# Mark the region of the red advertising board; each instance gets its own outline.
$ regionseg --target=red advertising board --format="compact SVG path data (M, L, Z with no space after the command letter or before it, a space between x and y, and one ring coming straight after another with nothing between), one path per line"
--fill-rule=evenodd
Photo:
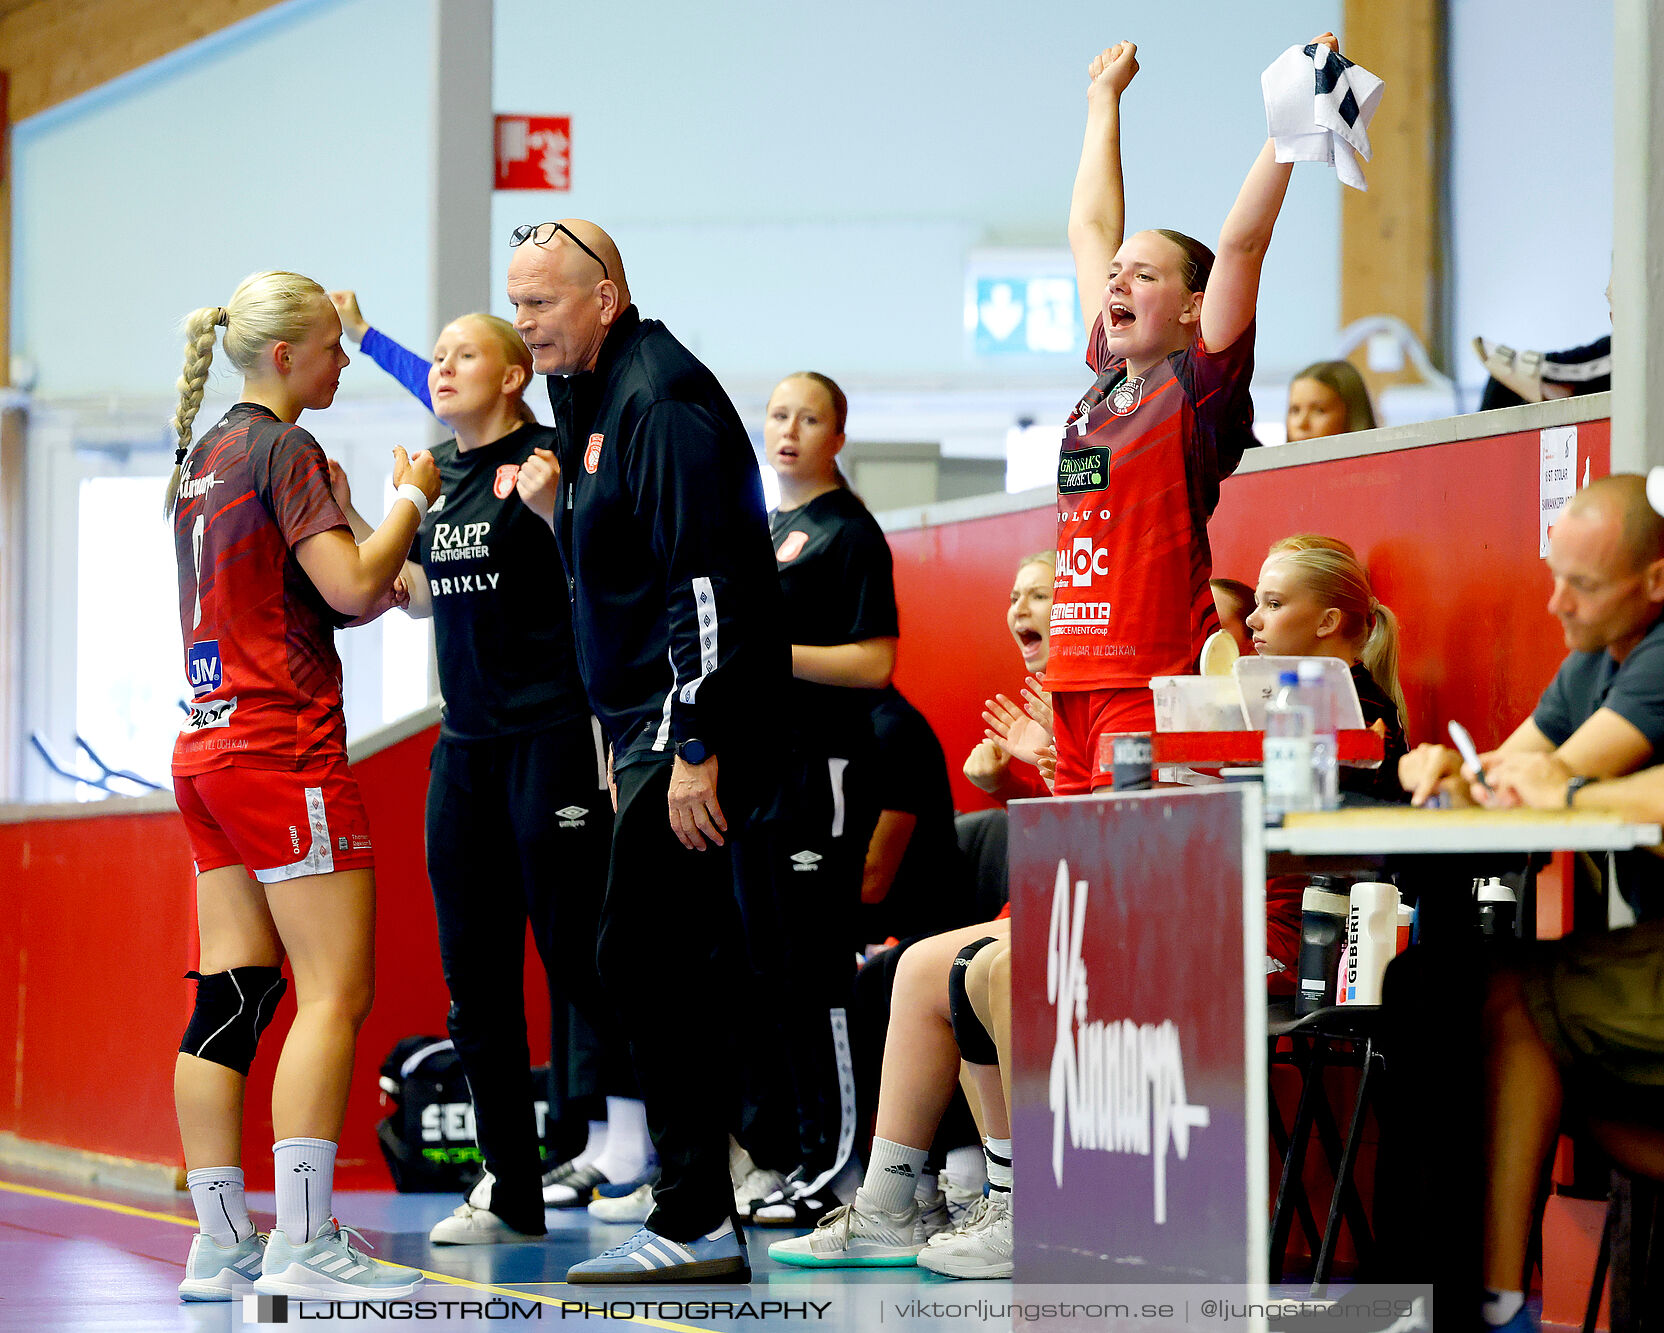
M1258 790L1233 786L1012 803L1009 865L1012 891L1013 1149L1022 1204L1014 1213L1016 1277L1020 1283L1249 1282L1263 1280L1267 1241L1263 855Z
M499 115L495 116L495 188L499 190L534 190L567 191L571 189L571 119L567 116Z

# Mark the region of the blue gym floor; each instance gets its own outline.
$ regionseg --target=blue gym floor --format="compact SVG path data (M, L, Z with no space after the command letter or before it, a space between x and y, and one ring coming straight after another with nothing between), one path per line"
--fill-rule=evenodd
M412 1301L454 1304L450 1317L411 1320L406 1326L433 1329L595 1326L601 1324L681 1330L885 1329L936 1330L1010 1326L1008 1322L909 1314L894 1303L934 1297L960 1304L1011 1299L1009 1282L956 1282L916 1269L808 1271L776 1264L766 1256L769 1242L797 1232L759 1227L749 1234L753 1283L748 1287L660 1285L608 1288L571 1286L562 1281L567 1267L629 1237L634 1227L593 1223L584 1210L549 1210L550 1238L539 1245L430 1247L427 1230L460 1201L452 1195L375 1193L336 1194L336 1215L366 1236L373 1256L420 1269L431 1279ZM181 1304L175 1292L196 1223L189 1197L125 1192L7 1169L0 1172L0 1330L110 1330L115 1333L161 1330L212 1333L271 1326L246 1322L241 1303ZM586 1315L561 1303L671 1302L671 1309L611 1307L611 1315ZM332 1322L349 1314L309 1302L300 1312L291 1307L289 1322ZM752 1309L739 1317L705 1314L700 1302L749 1302ZM262 1230L272 1224L273 1195L253 1194L250 1207ZM457 1308L463 1301L493 1302L490 1317ZM394 1322L377 1318L353 1319L355 1326Z

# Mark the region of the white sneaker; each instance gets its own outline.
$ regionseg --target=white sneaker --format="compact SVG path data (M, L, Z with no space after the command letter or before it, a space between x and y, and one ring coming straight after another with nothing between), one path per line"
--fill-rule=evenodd
M785 1190L785 1178L780 1172L752 1165L735 1188L735 1208L741 1218L750 1218L754 1204Z
M939 1189L931 1195L914 1198L919 1213L915 1225L915 1238L921 1243L927 1243L932 1236L951 1229L954 1225L944 1190Z
M984 1194L983 1182L967 1185L962 1185L944 1175L941 1179L941 1186L951 1224L957 1226L968 1220L973 1211L978 1210Z
M967 1222L954 1230L936 1235L922 1249L916 1261L919 1267L950 1277L991 1279L1012 1277L1014 1269L1011 1194L1005 1190L989 1194Z
M888 1213L869 1206L861 1190L857 1190L854 1203L834 1209L807 1235L773 1243L767 1252L776 1261L800 1267L912 1267L925 1242L915 1237L919 1208L912 1201L903 1213Z
M254 1281L260 1277L266 1237L257 1233L229 1247L223 1247L205 1233L198 1233L193 1239L186 1263L186 1276L177 1289L183 1301L228 1301L241 1292L250 1290Z
M645 1182L632 1193L618 1197L597 1196L588 1205L588 1213L595 1220L606 1223L626 1223L639 1226L645 1222L654 1205L652 1182Z
M547 1238L546 1233L524 1233L512 1227L488 1209L465 1202L447 1216L436 1223L428 1235L431 1244L457 1245L541 1242Z
M429 1238L431 1244L488 1244L543 1241L547 1233L524 1233L512 1227L488 1208L495 1177L487 1170L472 1188L462 1204L449 1216L440 1220L431 1230Z
M319 1226L310 1242L295 1247L281 1230L271 1232L264 1256L262 1276L254 1283L254 1291L268 1295L286 1295L300 1299L327 1300L403 1299L410 1296L423 1285L423 1275L417 1270L375 1260L360 1252L346 1239L349 1234L368 1245L361 1235L331 1218Z

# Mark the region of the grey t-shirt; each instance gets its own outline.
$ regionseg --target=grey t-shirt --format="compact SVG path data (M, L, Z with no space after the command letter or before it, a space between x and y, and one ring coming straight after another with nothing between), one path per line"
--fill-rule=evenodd
M1639 729L1653 747L1652 763L1664 752L1664 621L1661 617L1620 664L1607 652L1574 652L1567 657L1539 701L1532 720L1549 741L1558 748L1599 709L1607 707ZM1631 852L1616 856L1619 887L1641 921L1664 916L1664 862L1649 852Z
M1570 653L1563 663L1533 712L1533 722L1556 747L1562 744L1599 709L1607 707L1632 724L1645 735L1656 753L1664 747L1664 618L1659 619L1620 664L1607 651Z

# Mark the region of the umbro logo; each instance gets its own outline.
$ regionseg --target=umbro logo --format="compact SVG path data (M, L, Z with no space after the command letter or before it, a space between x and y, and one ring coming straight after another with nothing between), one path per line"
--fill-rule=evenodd
M812 871L818 869L818 863L823 859L821 855L811 850L804 850L794 854L789 859L794 863L792 868L796 871Z
M583 827L588 812L587 808L569 805L554 812L559 819L559 827L568 828Z

